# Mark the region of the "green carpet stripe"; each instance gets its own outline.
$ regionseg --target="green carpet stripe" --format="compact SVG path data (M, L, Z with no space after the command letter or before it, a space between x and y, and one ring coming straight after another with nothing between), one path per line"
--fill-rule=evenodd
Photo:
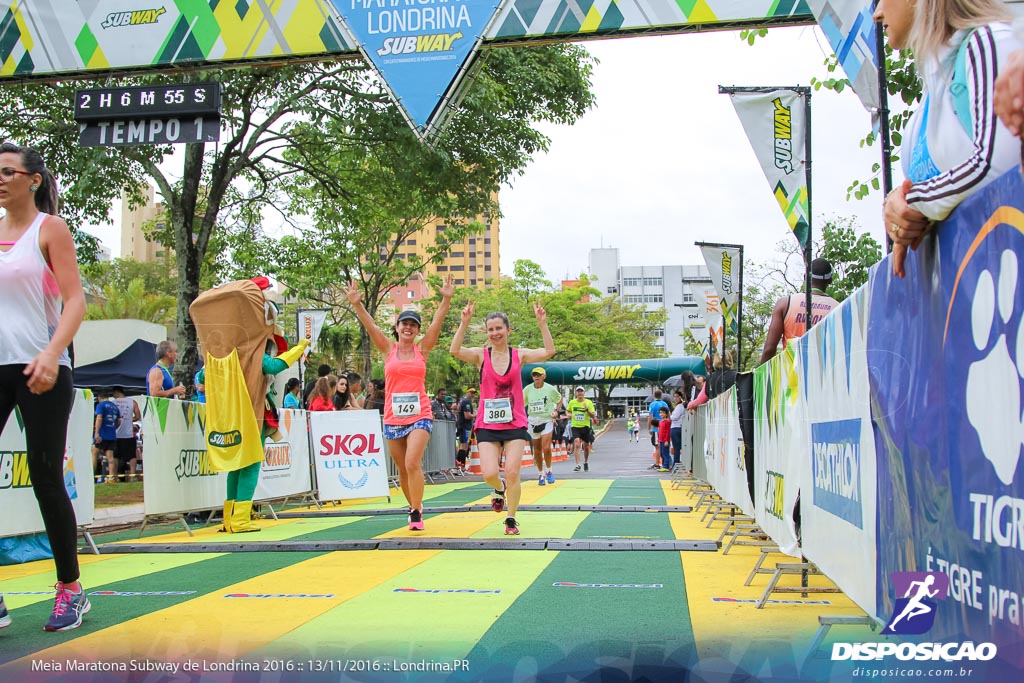
M680 555L676 553L614 553L562 552L486 633L466 657L474 664L468 675L455 675L451 680L506 680L514 670L517 680L572 680L603 669L612 663L627 662L623 680L684 680L684 671L696 657L692 626L689 620ZM615 584L662 584L663 588L615 588L555 587L555 582ZM610 619L609 615L632 615L629 619Z
M479 551L467 552L445 551L311 621L267 646L267 652L285 653L296 659L315 656L323 658L350 657L405 661L463 659L477 641L527 588L555 557L553 553L542 551ZM411 623L421 625L413 643L407 637ZM457 593L412 592L433 590L463 590ZM394 589L413 589L399 593Z
M54 645L58 642L64 643L84 635L117 625L157 610L168 609L168 619L174 619L173 606L191 599L193 595L112 597L97 596L90 598L92 609L78 629L57 635L41 630L52 609L52 602L40 602L11 611L15 625L6 629L2 636L3 646L0 650L0 663L7 662ZM183 565L105 584L88 583L88 576L83 577L86 589L123 592L144 591L195 591L194 595L202 595L266 573L304 561L322 553L239 553L221 555L193 561ZM38 624L38 628L18 627L18 622Z
M663 489L658 479L648 478L646 479L621 479L614 481L600 504L605 505L665 505L666 501Z

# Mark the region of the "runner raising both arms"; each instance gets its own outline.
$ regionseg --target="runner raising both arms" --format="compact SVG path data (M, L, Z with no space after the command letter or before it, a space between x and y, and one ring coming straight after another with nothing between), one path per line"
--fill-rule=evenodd
M475 310L475 304L470 300L462 312L460 325L449 349L455 357L481 367L480 402L476 420L476 432L484 481L493 487L492 508L500 513L507 503L506 535L518 535L519 531L515 516L521 496L520 468L525 445L531 438L523 396L521 369L522 364L538 363L551 358L556 352L546 321L546 312L539 301L534 304L534 310L544 343L544 349L516 349L509 346L510 325L506 314L498 312L489 313L485 319L486 332L490 347L463 348L462 343ZM499 463L503 447L505 451L505 481L499 476Z
M433 416L425 388L426 357L437 343L442 323L448 312L454 288L453 279L449 276L440 291L442 299L426 332L418 344L414 341L421 330L421 317L416 311L404 310L399 314L393 330L394 341L381 331L361 301L362 295L356 284L350 282L345 294L371 340L384 356L385 398L383 421L385 438L388 442L389 452L397 467L401 489L409 504L409 529L419 531L424 529L422 514L424 483L422 460L433 425Z

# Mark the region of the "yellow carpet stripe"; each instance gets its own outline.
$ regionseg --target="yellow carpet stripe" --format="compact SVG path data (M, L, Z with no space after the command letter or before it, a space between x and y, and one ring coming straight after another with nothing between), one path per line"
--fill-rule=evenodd
M245 656L275 640L296 632L308 630L307 622L316 623L320 616L382 583L394 581L395 576L432 558L438 551L356 551L343 553L330 553L226 587L165 610L161 610L35 653L29 657L9 664L13 668L29 667L31 659L79 660L147 658L157 661L208 660L221 662ZM348 642L358 622L346 621L344 625L317 636L334 642ZM230 593L268 594L333 594L332 598L225 598ZM293 659L298 659L304 644L300 638L290 652Z
M296 629L273 643L268 652L293 653L326 658L357 652L360 658L379 658L383 661L455 660L464 658L493 624L553 560L558 553L542 551L448 551L399 575L390 575L377 587ZM426 593L394 592L399 588L441 590L500 590L500 593ZM413 643L403 636L417 619L421 627Z
M53 559L47 559L15 565L0 566L0 585L5 581L43 574L49 574L54 576L54 582L56 581L55 574L55 565ZM79 566L85 566L100 562L107 561L117 556L111 555L91 555L79 555Z

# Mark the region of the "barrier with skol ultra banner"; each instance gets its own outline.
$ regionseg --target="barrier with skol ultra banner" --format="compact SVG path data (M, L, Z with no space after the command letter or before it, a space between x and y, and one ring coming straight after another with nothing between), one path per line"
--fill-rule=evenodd
M377 411L348 410L333 412L314 412L309 414L310 433L312 440L312 457L315 464L317 495L322 500L337 500L357 498L388 497L389 491L386 464L387 455L383 438L380 415Z
M736 390L730 389L706 403L704 453L696 453L697 457L703 456L707 482L726 500L740 507L744 514L753 516L754 508L748 490L743 438L741 433ZM692 423L693 419L687 419L686 423ZM684 431L685 438L689 429Z
M1006 677L987 680L1022 680L1024 672L1024 495L1024 420L1024 189L1020 169L1014 169L962 204L917 251L910 254L905 279L894 278L886 261L871 273L867 352L878 467L878 616L888 618L894 610L894 572L935 571L949 576L949 593L938 607L928 638L996 643L999 659L1009 667Z
M0 508L6 512L0 516L0 537L14 536L42 532L44 526L32 488L28 468L24 428L20 412L14 409L0 435ZM92 391L76 388L67 433L67 442L64 460L64 482L75 511L77 525L84 526L92 524L94 515L94 480L92 474L91 449L94 411Z
M145 455L144 502L146 516L172 514L197 510L216 509L223 504L226 488L226 473L213 471L210 466L205 440L205 404L149 396L143 409L143 433L145 437ZM281 442L267 441L255 500L267 500L302 494L311 491L309 440L305 411L295 410L280 410Z

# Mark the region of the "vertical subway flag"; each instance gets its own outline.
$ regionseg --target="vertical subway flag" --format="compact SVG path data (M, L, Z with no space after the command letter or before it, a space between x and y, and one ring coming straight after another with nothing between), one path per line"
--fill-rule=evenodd
M808 235L808 195L806 183L806 166L804 140L806 127L803 94L787 89L753 92L729 92L733 104L773 193L792 231L802 246L806 246Z
M742 268L742 259L740 247L729 245L709 245L701 245L701 250L713 283L719 296L720 309L724 320L724 329L734 334L738 332L738 307L740 275Z
M358 43L361 51L383 80L399 107L421 138L429 137L440 126L449 107L460 96L460 84L465 82L485 30L501 0L332 0L331 4Z
M875 119L879 106L878 77L878 57L876 53L875 23L872 18L873 4L871 0L805 0L820 26L852 87L864 106Z

